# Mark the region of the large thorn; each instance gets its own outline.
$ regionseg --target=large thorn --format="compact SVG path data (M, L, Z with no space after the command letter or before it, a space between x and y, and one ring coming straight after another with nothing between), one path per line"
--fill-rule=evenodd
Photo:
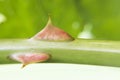
M51 21L51 19L49 16L48 22L44 29L31 38L31 39L38 40L44 40L57 41L71 41L75 39L67 33L61 29L53 25Z

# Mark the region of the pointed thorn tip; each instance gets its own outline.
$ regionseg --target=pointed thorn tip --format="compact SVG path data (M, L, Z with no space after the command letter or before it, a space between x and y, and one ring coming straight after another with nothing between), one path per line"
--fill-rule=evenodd
M26 68L26 64L23 64L21 68L22 70L25 66Z

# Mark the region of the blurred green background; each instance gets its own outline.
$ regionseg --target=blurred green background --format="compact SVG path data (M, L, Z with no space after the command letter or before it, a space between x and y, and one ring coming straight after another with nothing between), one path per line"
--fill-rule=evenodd
M48 18L48 14L50 14L53 22L54 24L55 25L61 28L72 35L72 36L77 38L78 37L82 38L95 39L114 40L120 40L120 8L120 0L0 0L0 38L29 38L36 34L38 32L44 27L47 22Z

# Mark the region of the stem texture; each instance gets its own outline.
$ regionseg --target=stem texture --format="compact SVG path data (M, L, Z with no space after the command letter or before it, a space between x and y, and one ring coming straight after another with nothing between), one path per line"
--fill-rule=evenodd
M11 54L16 53L24 53L39 52L43 52L51 54L51 59L47 62L58 63L68 63L85 64L101 65L106 66L120 66L120 42L118 41L109 41L91 40L87 40L77 39L73 41L63 42L58 42L46 41L42 41L22 39L7 39L5 40L0 40L0 64L16 63L16 61L11 60L7 57Z

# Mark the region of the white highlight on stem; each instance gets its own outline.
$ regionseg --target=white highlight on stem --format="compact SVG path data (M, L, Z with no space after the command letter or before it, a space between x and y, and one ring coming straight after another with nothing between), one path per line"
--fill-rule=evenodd
M89 23L85 25L83 31L79 33L78 38L91 39L95 38L94 37L92 33L92 31L93 25Z
M5 14L4 16L1 12L0 15L0 24L6 21L6 19Z

